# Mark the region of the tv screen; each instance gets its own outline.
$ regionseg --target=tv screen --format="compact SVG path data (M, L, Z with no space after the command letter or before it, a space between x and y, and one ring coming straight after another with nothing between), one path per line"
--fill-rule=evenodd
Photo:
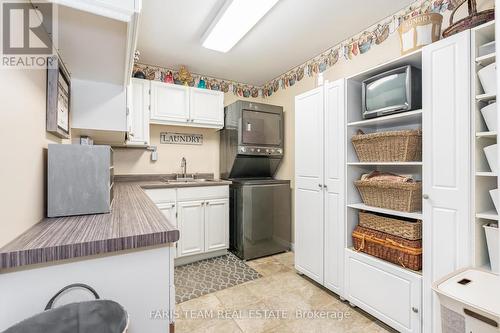
M365 97L366 109L369 112L383 109L388 107L401 106L405 105L408 101L406 93L407 71L399 73L393 74L378 79L366 85Z

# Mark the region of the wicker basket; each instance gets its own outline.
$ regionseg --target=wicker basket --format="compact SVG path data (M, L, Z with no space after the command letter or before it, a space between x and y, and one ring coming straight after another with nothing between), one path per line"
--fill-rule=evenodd
M405 219L396 218L383 214L378 214L363 212L359 212L359 226L370 229L386 233L395 236L410 240L417 240L422 239L422 221L420 220Z
M352 142L360 162L396 162L421 161L422 157L422 132L419 130L404 130L400 131L381 132L368 134L358 134L352 137Z
M456 5L450 16L449 27L443 31L443 37L448 37L455 34L472 28L488 22L494 19L495 13L495 9L490 9L479 12L477 12L477 7L476 0L464 0L457 4ZM454 23L454 17L457 11L464 3L468 3L468 16Z
M389 209L406 212L411 212L420 211L422 206L422 186L421 182L398 182L366 180L357 180L354 183L360 193L363 201L366 205Z
M352 234L354 247L355 251L363 252L376 257L393 263L412 270L419 271L422 269L422 240L407 240L403 238L391 235L381 232L357 226Z

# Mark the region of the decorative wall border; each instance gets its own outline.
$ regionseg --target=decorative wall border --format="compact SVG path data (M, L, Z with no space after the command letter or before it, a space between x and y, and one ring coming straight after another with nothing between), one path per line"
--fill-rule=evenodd
M231 91L238 97L269 97L280 89L285 89L296 84L306 76L312 77L334 66L341 59L348 61L359 55L369 52L372 46L384 43L389 36L398 32L398 28L403 21L420 14L433 13L442 13L453 10L458 0L417 0L413 4L393 15L372 26L368 29L341 42L306 62L293 68L262 86L258 86L220 79L200 74L191 74L192 79L187 85L194 86L200 86L200 80L204 80L201 85L208 89L217 90L227 93ZM172 77L175 84L182 84L177 70L151 65L136 63L134 67L134 74L139 70L143 72L148 80L166 81L167 76Z

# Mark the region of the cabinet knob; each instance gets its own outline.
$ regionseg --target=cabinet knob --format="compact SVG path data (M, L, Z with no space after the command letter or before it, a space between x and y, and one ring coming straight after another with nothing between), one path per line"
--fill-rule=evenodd
M419 309L415 307L412 307L412 311L415 313L418 313L419 311Z
M424 198L422 199L428 200L429 199L429 195L425 194L424 193L422 197Z
M319 189L320 188L323 188L323 185L322 184L318 184Z
M323 186L325 190L328 188L326 184L323 185Z

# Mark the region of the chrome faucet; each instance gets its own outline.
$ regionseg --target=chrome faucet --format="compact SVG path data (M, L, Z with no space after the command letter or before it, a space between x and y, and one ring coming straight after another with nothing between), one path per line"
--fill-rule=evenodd
M187 162L185 157L182 157L181 163L181 167L183 171L182 178L187 178Z

